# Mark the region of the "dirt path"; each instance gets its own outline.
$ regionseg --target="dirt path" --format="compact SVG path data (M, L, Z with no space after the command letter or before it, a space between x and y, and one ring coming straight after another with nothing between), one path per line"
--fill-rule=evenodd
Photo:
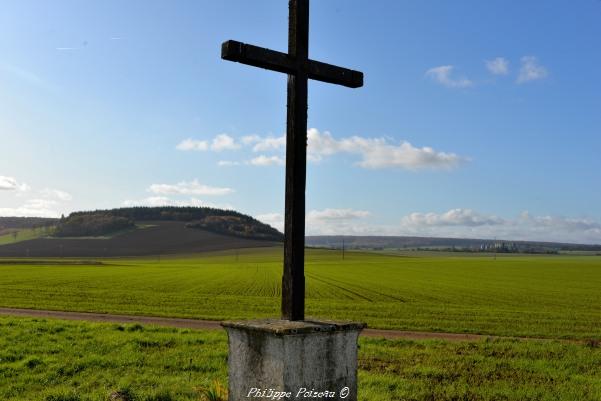
M216 321L160 317L140 316L109 314L81 312L74 312L9 308L0 308L0 315L27 317L34 317L86 321L110 323L119 323L155 325L170 327L210 330L222 330L220 322ZM454 341L477 341L493 337L484 335L429 332L423 332L392 330L369 329L362 330L361 336L391 339L406 339L413 340L436 339ZM496 336L492 338L502 338Z

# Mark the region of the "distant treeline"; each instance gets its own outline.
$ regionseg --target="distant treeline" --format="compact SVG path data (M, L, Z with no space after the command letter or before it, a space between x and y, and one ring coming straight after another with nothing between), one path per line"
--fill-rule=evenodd
M181 221L188 222L202 219L208 216L227 216L250 217L232 210L226 210L207 207L170 207L137 207L121 208L106 210L100 210L76 212L70 214L69 218L76 216L85 216L102 214L119 217L123 217L135 221Z
M111 215L109 212L99 212L91 214L73 214L66 218L60 220L53 234L55 237L94 237L108 235L123 230L135 227L135 224L133 220L123 217Z
M532 254L558 254L561 252L557 249L549 248L525 247L516 247L482 248L456 247L445 247L433 248L423 247L413 248L412 250L420 251L437 252L482 253L509 253Z
M186 227L201 229L221 234L229 235L246 238L261 239L275 241L283 241L283 235L277 230L266 224L262 223L251 217L243 215L239 216L220 216L215 215L208 216L199 221L188 223Z
M533 241L516 241L481 239L421 237L409 236L310 236L305 239L308 246L335 248L342 248L343 244L346 249L408 249L481 252L520 253L553 253L565 251L581 251L596 252L601 251L601 245L574 244Z
M52 226L58 222L58 219L49 218L29 217L0 217L0 229L12 228L17 229L35 228Z
M258 221L252 217L235 211L204 207L133 207L108 210L98 210L72 213L66 218L62 218L58 223L55 235L63 237L101 236L135 227L135 222L146 221L177 221L188 222L187 227L206 230L222 234L248 238L283 241L283 234L268 225Z

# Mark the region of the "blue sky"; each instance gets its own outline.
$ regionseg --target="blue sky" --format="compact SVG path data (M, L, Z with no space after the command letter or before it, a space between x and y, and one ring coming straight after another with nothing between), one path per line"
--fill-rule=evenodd
M311 58L363 71L366 86L355 90L312 81L309 88L309 157L307 193L307 233L459 236L601 243L601 192L598 173L601 169L601 85L600 72L601 1L398 1L314 0L311 5ZM284 196L283 135L285 130L286 76L220 60L220 43L228 38L284 51L287 43L287 5L284 0L160 1L7 1L3 3L0 30L0 215L58 215L77 210L135 205L184 204L232 207L281 228Z

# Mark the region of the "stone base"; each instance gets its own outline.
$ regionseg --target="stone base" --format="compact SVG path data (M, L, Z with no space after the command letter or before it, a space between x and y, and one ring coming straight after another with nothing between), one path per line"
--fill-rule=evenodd
M358 335L366 324L351 322L316 321L259 320L257 321L223 322L222 326L227 330L229 341L229 401L254 400L336 400L357 401L357 346Z

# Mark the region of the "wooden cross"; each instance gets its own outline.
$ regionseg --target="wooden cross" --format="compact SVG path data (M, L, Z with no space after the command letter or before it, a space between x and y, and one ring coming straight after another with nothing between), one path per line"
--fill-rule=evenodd
M304 320L305 294L304 262L305 222L306 157L307 135L308 78L315 80L355 88L363 87L363 73L312 60L308 56L309 32L309 0L289 0L289 23L288 54L230 40L222 44L222 59L238 62L249 65L288 74L287 110L286 157L285 215L284 269L282 284L282 320Z

